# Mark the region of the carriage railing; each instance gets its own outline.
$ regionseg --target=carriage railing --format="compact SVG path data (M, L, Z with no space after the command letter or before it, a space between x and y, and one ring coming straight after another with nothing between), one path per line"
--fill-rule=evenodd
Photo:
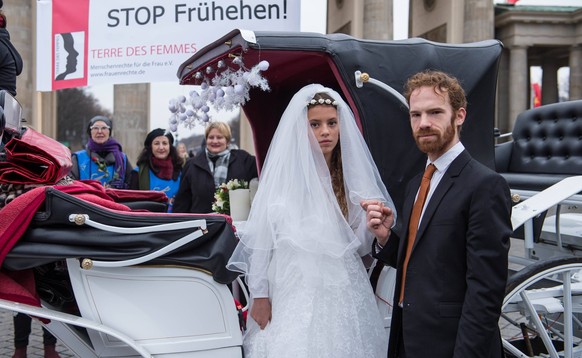
M44 307L38 307L11 301L0 299L0 308L15 312L26 314L35 317L53 321L51 324L60 323L89 329L106 334L119 340L135 350L141 357L148 358L154 357L148 352L146 348L124 333L109 326L98 323L93 320L62 312ZM83 353L86 357L93 352L89 350ZM54 333L52 326L48 327ZM70 345L70 341L65 342Z
M527 264L531 263L532 251L537 240L534 233L534 219L551 208L556 208L555 214L556 246L559 251L564 247L560 230L560 226L561 206L565 204L580 205L582 201L579 194L582 190L582 176L573 176L567 178L515 205L512 210L512 224L514 231L523 225L524 231L524 239L525 259L518 257L512 257L512 260L517 263Z
M392 87L385 83L381 81L371 77L368 73L362 72L358 70L354 72L355 82L357 88L362 88L365 83L369 83L378 87L382 89L396 98L408 110L409 106L404 96L399 92Z

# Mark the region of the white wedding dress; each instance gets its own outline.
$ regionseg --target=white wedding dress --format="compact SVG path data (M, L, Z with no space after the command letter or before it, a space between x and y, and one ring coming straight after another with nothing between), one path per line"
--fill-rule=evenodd
M373 238L366 226L366 213L360 206L361 199L379 200L394 210L393 205L351 111L337 92L319 85L310 85L303 88L293 97L283 115L271 142L248 219L240 235L240 241L227 266L231 270L244 273L252 298L269 297L272 305L272 319L263 331L249 315L244 342L245 358L383 358L387 356L388 339L365 268L360 257L370 252ZM317 92L326 92L337 101L342 170L346 196L347 216L342 213L332 186L330 173L319 144L307 121L307 104Z
M360 258L354 254L338 258L325 255L302 252L282 244L274 253L269 271L269 282L271 286L272 320L262 332L255 321L249 316L247 324L248 330L244 338L245 358L334 358L387 357L388 338L375 301L371 286ZM320 270L323 265L326 269Z

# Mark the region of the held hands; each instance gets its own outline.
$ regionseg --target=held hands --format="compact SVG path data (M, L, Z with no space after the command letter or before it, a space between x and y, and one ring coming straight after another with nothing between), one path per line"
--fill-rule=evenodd
M360 203L362 208L366 211L366 216L367 226L377 239L380 245L384 246L387 242L391 231L391 228L394 222L394 215L391 208L384 206L384 203L377 200L362 200Z
M263 330L271 319L271 304L269 298L254 298L250 313L252 318L257 322L261 330Z

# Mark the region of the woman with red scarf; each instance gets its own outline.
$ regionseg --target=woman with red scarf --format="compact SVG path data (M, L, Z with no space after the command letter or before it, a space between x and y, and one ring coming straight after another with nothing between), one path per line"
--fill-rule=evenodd
M70 174L74 179L83 180L97 180L107 188L124 189L128 188L132 166L129 161L126 154L122 152L122 146L112 137L112 120L104 116L96 116L90 120L87 130L90 137L85 149L72 154L72 160L73 163Z
M168 212L172 212L174 198L179 188L182 165L182 161L179 157L176 149L173 145L174 141L173 135L160 127L151 131L147 136L144 142L144 147L137 161L137 166L132 172L130 182L130 189L163 191L168 198Z

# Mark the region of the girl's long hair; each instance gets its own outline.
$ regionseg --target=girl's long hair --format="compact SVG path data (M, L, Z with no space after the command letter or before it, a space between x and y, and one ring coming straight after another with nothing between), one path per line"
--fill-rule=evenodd
M329 171L331 175L332 183L332 187L339 205L344 217L348 218L348 210L344 180L342 162L340 139L333 150ZM307 105L309 109L319 105L336 107L334 98L332 98L328 93L321 92L314 95L313 99L316 103ZM324 103L320 104L320 99L324 101Z

